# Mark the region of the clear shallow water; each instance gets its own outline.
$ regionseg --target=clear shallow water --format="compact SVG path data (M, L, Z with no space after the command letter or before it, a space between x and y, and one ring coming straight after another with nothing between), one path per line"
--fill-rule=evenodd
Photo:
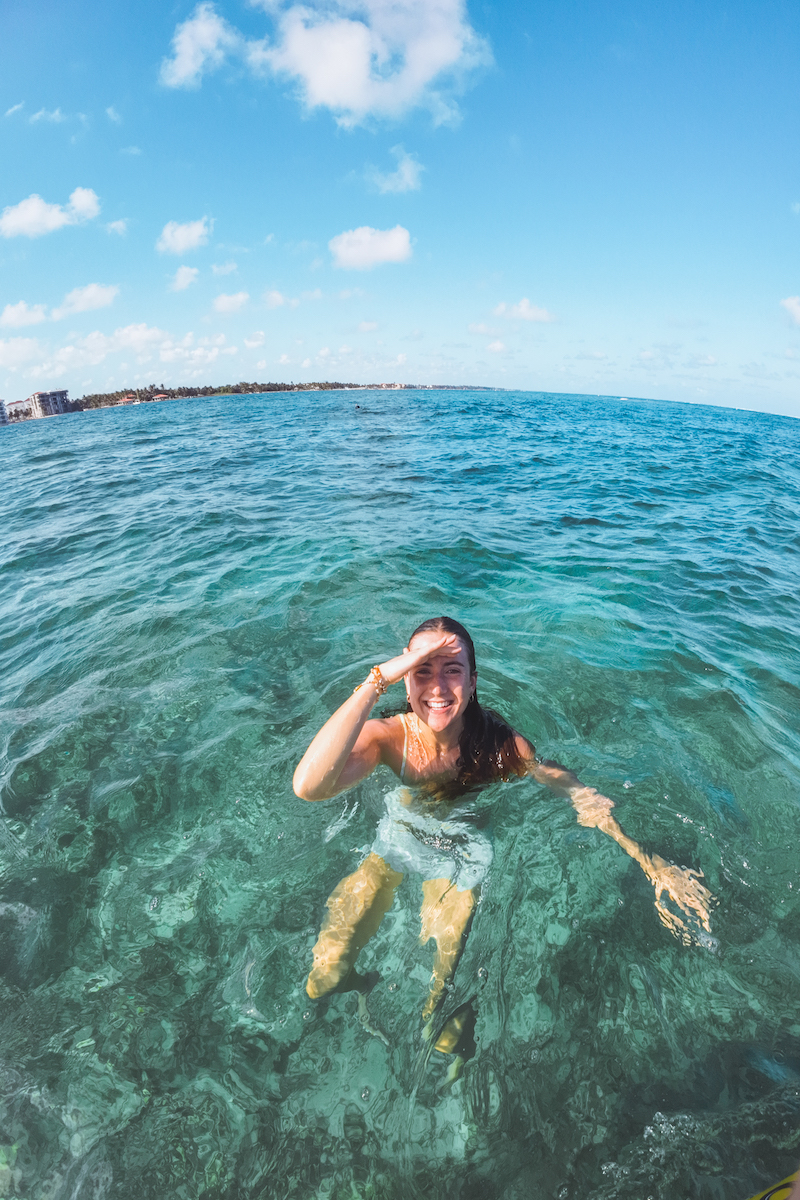
M0 431L0 461L6 496L0 601L2 868L0 875L1 1193L29 1198L399 1198L740 1200L795 1168L800 1154L800 937L799 799L800 423L763 414L535 394L372 392L187 401L57 418ZM478 643L481 695L552 756L617 800L620 823L648 849L703 870L720 903L712 918L717 950L680 946L658 922L646 878L610 839L577 825L571 808L526 780L493 789L495 864L454 982L451 1006L478 994L478 1053L453 1088L442 1088L448 1061L421 1051L420 1020L432 955L417 944L420 883L410 876L361 963L384 974L370 1001L372 1020L390 1036L390 1049L359 1026L352 994L312 1004L302 990L325 897L371 841L390 776L375 776L344 798L313 806L293 797L290 773L311 735L372 664L396 652L419 619L444 611L465 621Z

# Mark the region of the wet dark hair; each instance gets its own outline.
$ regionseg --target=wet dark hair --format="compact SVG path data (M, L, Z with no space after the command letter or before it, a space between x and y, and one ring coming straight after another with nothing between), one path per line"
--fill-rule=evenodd
M517 749L514 730L496 711L481 707L475 690L464 713L464 727L459 740L459 755L455 788L461 792L501 779L505 782L512 775L520 776L526 774L526 764ZM408 640L409 647L416 635L429 631L454 634L466 648L471 674L477 672L474 643L467 629L455 619L445 616L427 619L415 629ZM412 711L410 703L406 711Z

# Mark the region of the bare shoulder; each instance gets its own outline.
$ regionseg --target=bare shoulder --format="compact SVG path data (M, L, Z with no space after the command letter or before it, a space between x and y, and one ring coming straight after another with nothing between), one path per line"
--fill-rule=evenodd
M536 760L536 754L535 747L531 741L515 730L514 735L515 749L522 760L527 763L534 764Z
M401 767L405 734L405 729L402 717L398 714L389 717L372 719L366 722L360 738L367 736L370 744L379 761L388 766L398 775Z
M404 725L399 714L384 718L374 718L365 722L357 742L363 746L369 745L379 750L381 759L389 764L397 752L401 756L404 737Z
M395 740L399 737L402 741L404 734L404 725L400 714L395 714L387 717L371 718L364 723L363 730L369 732L370 737L380 740Z

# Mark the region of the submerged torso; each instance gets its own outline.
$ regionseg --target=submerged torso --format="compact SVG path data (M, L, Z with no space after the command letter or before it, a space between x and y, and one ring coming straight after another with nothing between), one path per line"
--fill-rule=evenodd
M437 779L409 781L407 776L417 774L409 761L410 742L408 717L403 714L404 742L400 774L401 784L385 795L385 813L380 822L372 851L384 859L393 869L402 873L408 871L421 875L423 879L450 879L458 890L469 890L479 885L485 877L492 860L492 848L489 836L479 827L486 823L486 817L475 808L475 793L455 797L448 793L447 782Z

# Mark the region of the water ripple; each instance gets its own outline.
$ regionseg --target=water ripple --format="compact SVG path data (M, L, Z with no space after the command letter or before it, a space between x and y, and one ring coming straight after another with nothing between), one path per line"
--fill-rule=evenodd
M795 1166L800 1037L791 985L800 971L799 800L800 426L790 419L718 409L530 393L368 392L218 398L72 415L0 430L0 456L8 501L0 543L0 946L3 1043L0 1108L21 1195L313 1197L588 1196L629 1200L746 1195ZM577 825L568 805L521 780L491 791L496 861L448 1001L478 1000L478 1052L459 1083L444 1089L445 1062L419 1056L419 1016L431 959L417 944L419 883L409 878L363 959L384 978L370 997L370 1020L392 1043L366 1036L350 996L310 1005L301 988L325 897L371 841L388 778L377 775L332 805L302 805L290 791L291 770L310 736L370 666L398 650L418 620L443 610L466 621L478 645L481 695L552 755L616 799L622 825L649 849L702 870L720 901L706 947L681 948L657 922L648 883L614 843Z

